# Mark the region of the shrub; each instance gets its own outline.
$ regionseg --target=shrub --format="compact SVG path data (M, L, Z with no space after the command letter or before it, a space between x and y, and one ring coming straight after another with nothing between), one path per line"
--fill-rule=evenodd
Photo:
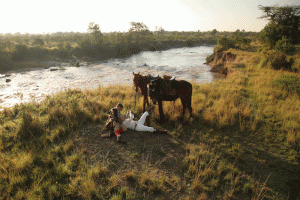
M241 45L249 46L252 40L249 38L244 37L239 39L239 43L243 44Z
M12 55L12 60L16 61L20 61L23 60L27 57L28 51L27 47L24 45L17 45L16 44L15 49Z
M31 59L35 60L42 59L46 59L49 54L49 51L46 49L39 47L32 47L28 49L28 54L29 54Z
M291 44L290 40L289 40L284 36L283 35L282 39L277 41L275 46L275 50L288 54L292 55L295 51L295 49L294 45Z
M292 66L294 62L294 59L290 56L289 56L282 52L279 52L274 50L271 50L267 51L265 56L266 56L267 63L274 69L279 70L279 69L290 70L292 69Z
M222 37L217 40L217 45L220 46L224 47L226 50L231 48L235 48L235 42L231 39L225 36Z
M300 94L300 78L296 76L292 75L281 75L281 76L273 81L274 84L279 87L289 92L294 93L294 92Z
M207 57L206 58L206 62L207 64L212 62L213 61L215 57L215 53L213 53L213 54Z

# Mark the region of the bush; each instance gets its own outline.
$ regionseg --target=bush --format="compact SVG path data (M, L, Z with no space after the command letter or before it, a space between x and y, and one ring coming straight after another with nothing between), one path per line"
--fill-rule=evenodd
M244 38L240 38L239 43L243 44L241 45L249 46L252 40L249 38L242 37Z
M26 58L28 54L28 50L26 46L24 45L16 45L15 48L15 50L12 55L12 60L15 61L20 61L26 59Z
M287 91L292 93L296 93L300 94L300 78L296 76L292 75L281 75L280 77L275 80L274 79L274 84L279 87Z
M34 60L42 59L46 59L48 57L49 53L50 52L46 49L38 47L32 47L28 49L28 53L29 55L27 56Z
M207 64L213 62L215 57L215 53L213 53L213 54L207 57L206 58L206 62Z
M224 36L220 38L217 40L217 45L220 46L224 47L226 50L231 48L235 48L235 42L231 39L227 38L229 37Z
M290 70L292 69L292 66L294 62L294 60L291 56L287 56L285 53L276 51L274 50L268 50L266 54L267 63L274 69L279 70L279 69Z
M284 36L283 35L282 39L277 41L275 46L275 50L286 53L287 54L291 55L295 52L295 48L294 45L291 44L290 40L289 40Z

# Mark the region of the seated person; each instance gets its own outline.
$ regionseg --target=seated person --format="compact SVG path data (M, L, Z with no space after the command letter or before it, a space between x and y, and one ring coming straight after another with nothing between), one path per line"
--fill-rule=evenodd
M126 126L123 126L122 123L125 119L125 118L121 113L123 106L121 103L118 103L115 107L110 110L109 113L108 119L105 125L105 127L106 129L114 132L117 137L117 142L122 142L121 139L121 135L120 133L124 132L127 130ZM108 137L112 134L110 132L106 134L102 134L101 137Z
M122 125L130 129L140 131L142 131L153 132L157 130L152 127L146 126L144 125L146 118L149 114L147 111L144 113L138 121L134 121L133 119L134 117L134 113L133 115L132 111L127 111L129 112L129 116L122 122Z

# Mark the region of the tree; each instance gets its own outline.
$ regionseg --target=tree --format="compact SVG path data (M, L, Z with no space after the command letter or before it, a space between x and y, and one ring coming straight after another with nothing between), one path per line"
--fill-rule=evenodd
M277 41L281 39L283 35L282 34L282 27L277 25L273 22L271 22L267 24L261 32L259 36L261 40L264 44L268 46L269 46L272 50L275 45Z
M282 6L284 7L274 6L271 7L267 6L261 6L260 4L259 9L265 13L259 18L264 18L270 21L261 32L260 37L264 43L268 44L272 49L277 41L281 39L284 35L288 40L290 40L292 44L299 44L300 24L300 6Z
M155 33L158 37L162 35L164 35L162 34L166 31L160 26L155 26Z
M214 28L211 32L212 35L216 35L218 31L215 29Z
M142 22L130 22L130 28L128 32L129 34L130 39L131 37L137 42L145 40L147 37L148 36L151 34L149 30L148 26L147 26Z
M93 38L93 42L96 44L100 44L102 41L103 34L101 33L99 24L94 24L96 23L93 22L89 23L88 29L87 29L89 33L91 33Z
M129 32L149 32L149 28L142 22L130 22L130 27Z

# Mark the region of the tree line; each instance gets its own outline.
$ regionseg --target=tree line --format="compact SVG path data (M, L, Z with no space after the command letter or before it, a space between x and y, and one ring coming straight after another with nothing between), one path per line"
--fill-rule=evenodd
M177 47L201 45L214 45L221 36L231 36L233 32L220 32L216 30L202 32L200 31L166 31L161 27L156 26L154 31L150 31L147 25L142 22L130 22L130 29L126 32L118 32L102 33L99 24L92 22L88 25L87 32L83 33L77 32L60 32L44 34L24 34L16 33L0 34L0 60L3 66L7 63L22 61L33 60L81 59L94 60L104 59L114 57L123 57L146 50L154 51ZM239 31L247 37L252 37L257 33L251 32Z

